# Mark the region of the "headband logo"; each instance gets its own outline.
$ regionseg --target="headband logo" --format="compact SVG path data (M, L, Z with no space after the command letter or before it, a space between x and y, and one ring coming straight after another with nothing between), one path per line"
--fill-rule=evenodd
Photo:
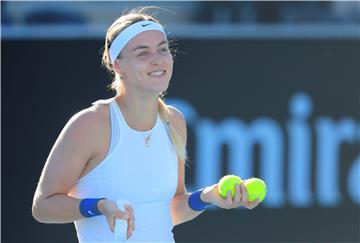
M163 27L158 23L151 21L139 21L134 24L130 25L119 34L118 34L112 42L109 50L110 58L111 62L114 62L119 54L127 43L134 37L140 33L146 31L152 30L156 30L161 32L165 34Z

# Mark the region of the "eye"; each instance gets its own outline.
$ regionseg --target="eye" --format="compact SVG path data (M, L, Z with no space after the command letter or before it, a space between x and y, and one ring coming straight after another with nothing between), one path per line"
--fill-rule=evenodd
M168 48L163 48L159 49L160 54L161 53L165 53L168 52Z
M137 54L138 57L145 56L148 54L146 51L142 51L144 52L140 52L139 54Z

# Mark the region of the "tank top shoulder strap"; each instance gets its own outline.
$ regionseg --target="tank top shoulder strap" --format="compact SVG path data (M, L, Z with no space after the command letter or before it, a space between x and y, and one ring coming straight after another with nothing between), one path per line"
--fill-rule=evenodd
M115 97L111 97L113 98L105 99L101 99L91 103L93 104L91 105L98 105L96 104L105 105L109 105L109 111L112 117L116 118L117 123L121 125L122 124L125 122L124 118L118 105L117 104Z
M114 98L109 105L110 105L110 106L114 112L119 123L126 124L125 120L121 111L115 99L116 98Z
M92 105L98 105L96 104L103 105L108 105L109 109L111 125L111 139L109 149L107 155L111 154L116 147L116 146L119 142L123 129L122 119L121 114L118 114L118 106L116 102L115 97L112 98L103 100L98 100L92 103Z

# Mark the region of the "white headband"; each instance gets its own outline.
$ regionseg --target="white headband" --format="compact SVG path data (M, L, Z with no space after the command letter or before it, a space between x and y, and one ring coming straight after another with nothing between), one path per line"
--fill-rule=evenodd
M159 24L155 22L151 21L139 21L129 26L118 35L113 41L110 47L110 56L111 62L114 62L121 51L128 42L137 35L141 33L142 32L152 30L157 30L162 32L165 34L163 27Z

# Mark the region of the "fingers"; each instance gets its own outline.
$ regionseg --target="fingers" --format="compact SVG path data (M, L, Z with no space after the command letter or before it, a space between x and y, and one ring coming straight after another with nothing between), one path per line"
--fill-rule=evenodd
M135 228L135 222L134 211L132 207L130 205L126 204L124 206L124 211L119 210L116 206L115 204L111 204L111 205L107 212L106 216L110 230L114 233L115 229L115 224L116 220L123 220L127 221L127 237L125 238L129 239L131 237L132 233L132 232Z
M111 231L114 233L115 226L115 222L117 219L124 220L128 220L129 218L129 213L125 211L125 212L118 210L117 210L107 217L107 220Z
M115 216L117 219L128 220L130 217L130 215L128 211L126 209L125 211L117 210L115 214Z
M112 232L114 233L115 221L116 218L114 217L107 217L108 224L111 231Z
M245 205L244 206L249 209L252 209L256 207L260 204L260 201L258 197L255 201L249 202Z
M227 192L227 196L226 199L225 204L227 208L230 208L233 203L232 196L232 194L230 190Z
M251 209L255 208L256 207L260 204L260 201L258 197L255 201L250 202L248 197L248 193L246 187L244 183L242 183L240 187L241 187L241 191L242 195L241 200L241 204L245 206L246 208Z
M241 193L239 184L236 184L235 187L235 193L236 191L235 196L233 202L232 208L236 208L240 206L241 205L241 201L242 193Z
M130 238L135 227L135 223L134 212L131 206L127 204L124 204L124 207L125 211L122 211L118 210L116 214L116 218L122 220L126 220L127 222L126 239L128 239Z
M234 190L235 188L235 194L233 198L230 189L227 193L227 195L223 202L222 208L228 209L235 208L239 207L240 206L242 194L240 188L239 184L236 184Z
M128 220L127 237L128 240L131 237L132 233L135 229L135 222L134 211L132 207L130 206L132 205L125 204L124 206L125 210L129 213L130 216Z
M217 190L216 191L216 195L218 196L214 196L213 203L219 207L224 209L228 209L237 208L241 206L243 206L249 209L252 209L256 207L260 204L260 202L258 198L254 201L250 202L249 200L249 196L247 190L247 189L244 183L239 184L241 185L237 184L235 186L235 194L233 198L232 195L231 190L228 191L226 197L224 198L218 195Z
M235 187L235 193L236 191L234 198L231 198L231 194L229 192L226 199L226 207L224 207L228 209L231 208L237 208L241 206L244 206L249 209L252 209L256 207L260 204L260 202L258 198L254 201L251 202L249 201L247 189L244 183L239 184L241 185L236 184ZM231 206L228 205L231 204Z
M240 187L241 193L241 204L246 205L244 204L248 203L248 193L245 185L243 184L245 183L241 183Z
M125 204L124 206L126 210L129 214L130 215L129 220L129 224L131 227L132 231L135 230L135 217L133 207L132 209L131 205Z
M236 208L240 206L241 196L240 188L238 184L236 184L235 187L235 194L233 198L231 191L231 190L228 191L226 195L226 198L222 199L219 206L222 208L227 209Z

